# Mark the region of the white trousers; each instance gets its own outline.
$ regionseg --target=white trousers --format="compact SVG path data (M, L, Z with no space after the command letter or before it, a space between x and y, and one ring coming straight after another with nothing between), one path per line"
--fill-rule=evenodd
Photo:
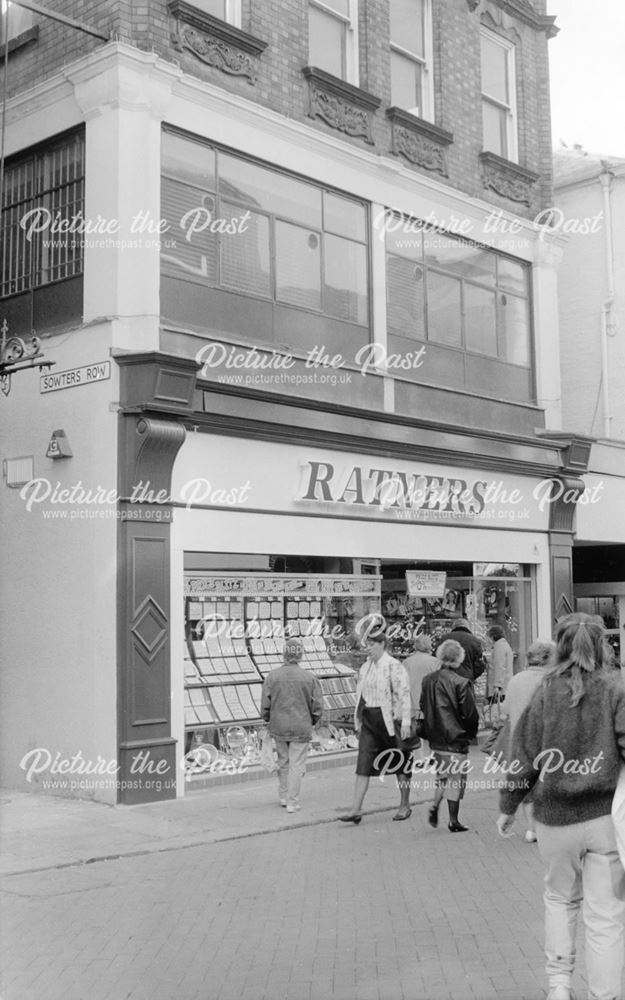
M547 869L544 883L546 968L550 987L561 984L570 987L575 961L575 941L577 921L581 909L585 927L586 961L589 1000L618 1000L621 996L621 980L625 955L625 872L619 858L611 815L606 815L593 820L564 826L552 826L536 823L539 851Z

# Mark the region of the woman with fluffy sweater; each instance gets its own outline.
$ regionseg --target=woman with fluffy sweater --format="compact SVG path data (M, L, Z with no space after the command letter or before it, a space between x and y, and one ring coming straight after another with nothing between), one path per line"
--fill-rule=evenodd
M620 997L625 947L625 872L619 858L610 810L621 764L625 758L625 686L619 673L614 670L601 618L575 613L560 621L555 632L557 645L554 669L535 693L516 727L506 784L500 795L499 833L507 836L518 806L532 788L538 847L546 868L544 896L546 969L550 988L548 1000L572 1000L571 985L575 959L576 923L583 904L589 1000L613 1000Z

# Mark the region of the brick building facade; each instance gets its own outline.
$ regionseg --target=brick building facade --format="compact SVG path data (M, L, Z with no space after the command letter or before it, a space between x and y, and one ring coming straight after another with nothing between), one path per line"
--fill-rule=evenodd
M20 626L7 646L11 692L5 736L6 781L21 781L20 762L34 745L119 763L118 780L71 790L116 802L183 794L180 768L195 727L210 717L220 741L225 719L253 724L254 683L240 680L238 704L212 657L197 655L206 588L221 588L218 607L232 609L226 586L242 588L236 614L279 615L281 587L302 573L306 609L322 607L309 593L354 595L339 607L343 625L364 599L362 576L372 572L382 608L407 608L405 569L447 573L446 611L436 620L437 601L419 605L428 630L463 611L480 631L498 616L511 634L519 664L530 639L548 631L553 610L570 600L574 501L582 492L589 445L561 433L556 274L562 240L533 221L552 202L547 43L555 28L542 0L297 0L152 0L148 3L63 3L63 13L110 37L106 42L42 17L11 44L8 75L2 311L13 335L40 337L51 375L15 374L5 405L14 415L1 449L8 462L3 547L16 572L3 599ZM260 679L263 651L248 645L238 667ZM347 700L327 661L326 708ZM64 429L72 457L46 450L52 432ZM141 754L150 764L168 786L148 785ZM42 595L40 581L52 572L64 585ZM253 588L273 588L275 601L253 600ZM544 488L555 480L563 489L545 500ZM47 670L38 669L44 636ZM405 596L391 596L400 578Z

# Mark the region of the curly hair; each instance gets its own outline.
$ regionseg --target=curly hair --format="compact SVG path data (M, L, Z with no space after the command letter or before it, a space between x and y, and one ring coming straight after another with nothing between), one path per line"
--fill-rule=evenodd
M436 651L436 658L441 662L441 666L457 669L461 664L465 657L465 649L455 640L450 639L442 642Z

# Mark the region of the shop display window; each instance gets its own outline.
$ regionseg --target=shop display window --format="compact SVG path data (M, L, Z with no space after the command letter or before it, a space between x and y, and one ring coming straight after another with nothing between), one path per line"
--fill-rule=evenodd
M312 752L353 748L353 715L355 704L356 676L351 659L353 629L362 617L380 610L381 581L379 576L268 574L263 575L196 573L185 576L185 636L184 659L185 695L185 752L194 764L209 746L217 753L252 765L259 762L262 682L268 673L282 664L284 640L293 636L301 637L304 654L300 665L320 678L324 715L313 739ZM209 765L214 763L213 750L207 751Z
M487 631L494 625L501 626L514 654L514 672L524 668L526 650L536 636L532 635L531 594L531 579L525 568L517 564L496 564L477 563L467 565L466 575L447 575L441 596L417 597L408 595L405 576L385 579L382 586L382 612L391 626L392 654L401 658L409 654L415 636L420 633L430 635L434 649L443 636L449 632L458 618L467 618L472 632L482 641L487 655L491 646Z

